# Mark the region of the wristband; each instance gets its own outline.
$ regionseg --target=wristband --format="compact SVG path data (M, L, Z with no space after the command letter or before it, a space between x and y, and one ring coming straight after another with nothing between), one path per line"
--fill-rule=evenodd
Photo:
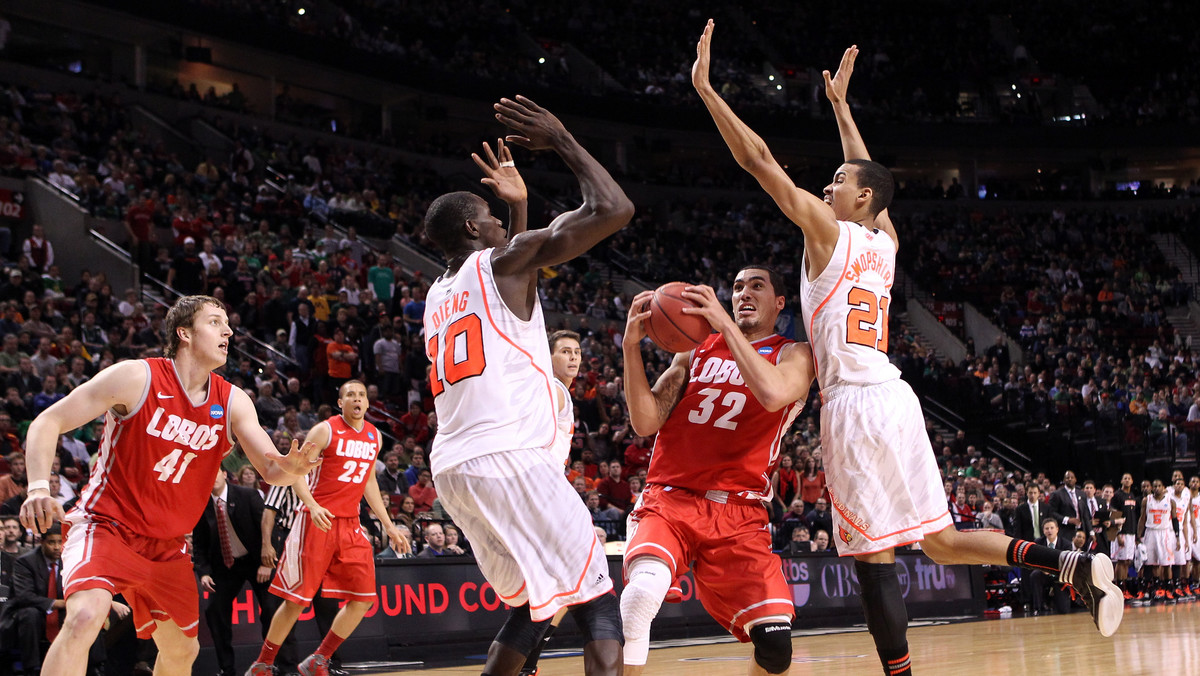
M46 490L49 494L49 481L44 479L42 480L30 481L27 485L26 493L36 490Z

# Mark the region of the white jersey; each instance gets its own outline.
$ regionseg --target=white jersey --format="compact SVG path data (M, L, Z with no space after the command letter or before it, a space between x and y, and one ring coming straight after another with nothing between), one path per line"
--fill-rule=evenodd
M574 433L574 418L573 403L570 392L566 385L556 378L552 378L551 380L563 402L561 408L557 409L556 418L558 431L558 435L552 449L552 453L555 463L565 465L570 455L571 444Z
M1191 517L1197 525L1200 525L1200 494L1192 498L1190 506L1191 512Z
M802 315L816 366L818 382L822 389L842 384L869 385L898 379L901 373L888 359L888 317L895 266L896 244L884 231L868 229L854 222L838 221L839 236L831 258L825 269L811 282L806 260L801 264L801 283Z
M522 320L507 308L496 286L491 265L492 248L471 254L453 277L441 276L432 285L427 296L424 317L427 355L432 363L430 376L439 426L430 456L431 469L434 475L470 459L504 451L552 447L557 437L551 361L541 303L535 298L530 320Z
M1182 528L1188 519L1191 500L1191 495L1189 489L1184 488L1181 494L1170 493L1170 496L1175 500L1176 508L1176 517L1179 521Z
M1167 492L1161 500L1156 499L1152 494L1147 496L1146 501L1146 515L1145 528L1148 530L1171 530L1172 511L1173 509L1172 504L1173 500L1171 495Z

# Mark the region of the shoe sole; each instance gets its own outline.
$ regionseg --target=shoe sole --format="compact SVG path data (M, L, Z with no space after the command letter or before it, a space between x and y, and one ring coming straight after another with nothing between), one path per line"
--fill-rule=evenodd
M1118 629L1123 619L1124 605L1123 595L1119 587L1113 582L1114 570L1110 559L1105 554L1097 554L1091 563L1091 584L1104 593L1102 597L1097 600L1097 613L1096 618L1098 627L1103 637L1111 637Z

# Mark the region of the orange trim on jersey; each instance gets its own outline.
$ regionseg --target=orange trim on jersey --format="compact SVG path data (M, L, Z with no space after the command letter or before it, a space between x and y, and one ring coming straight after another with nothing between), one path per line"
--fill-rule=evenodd
M554 396L549 377L537 364L532 356L504 333L498 326L492 316L488 299L488 292L482 276L482 257L486 252L479 254L476 259L477 276L484 302L484 309L490 324L497 334L519 352L528 358L532 367L546 379L546 388L551 404L551 410L556 410ZM553 446L558 437L557 418L550 427L553 431L553 436L548 446Z
M948 510L941 515L932 519L924 521L912 527L902 529L876 537L871 537L866 531L862 529L849 518L846 515L837 505L835 501L831 500L830 501L834 508L853 529L862 535L868 540L874 542L920 528L928 524L939 520L945 516L949 515Z
M588 572L597 547L591 547L588 558L574 588L571 590L552 595L547 601L536 606L532 605L532 599L530 602L530 610L536 610L544 607L548 605L558 598L564 596L569 596L578 593L582 586L583 581Z
M498 597L506 602L512 599L516 599L525 589L527 585L527 582L523 582L522 586L513 594L509 596L502 595L498 591L496 592Z
M811 342L813 333L812 328L815 322L817 316L826 303L832 298L845 278L845 273L848 268L852 250L852 233L850 228L846 228L847 240L846 255L842 270L836 283L829 293L818 305L811 316L808 328L808 335ZM814 371L819 376L820 372L816 354L816 350L813 350ZM842 227L841 222L838 222L839 232Z

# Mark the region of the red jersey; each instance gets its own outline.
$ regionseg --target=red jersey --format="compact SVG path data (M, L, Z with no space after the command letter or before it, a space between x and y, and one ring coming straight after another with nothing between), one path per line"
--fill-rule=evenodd
M207 398L201 404L192 406L171 359L155 358L144 360L150 379L141 400L123 417L109 409L98 455L90 477L71 515L72 523L93 516L119 523L139 535L160 539L179 538L194 529L210 499L212 487L221 462L233 446L228 427L231 385L221 377L210 373Z
M797 401L775 412L768 412L755 398L743 380L733 356L721 334L712 334L693 351L690 369L690 377L683 397L658 433L646 481L704 493L711 490L725 491L747 500L765 500L771 497L770 473L779 456L780 441L803 406L804 401ZM776 334L751 343L760 355L774 364L783 348L794 341Z
M344 417L339 415L326 420L331 430L331 439L322 452L323 461L309 477L309 487L316 502L337 517L359 517L359 504L365 492L365 483L369 474L374 472L375 461L381 447L381 440L377 427L364 420L362 429L357 431L347 423Z

